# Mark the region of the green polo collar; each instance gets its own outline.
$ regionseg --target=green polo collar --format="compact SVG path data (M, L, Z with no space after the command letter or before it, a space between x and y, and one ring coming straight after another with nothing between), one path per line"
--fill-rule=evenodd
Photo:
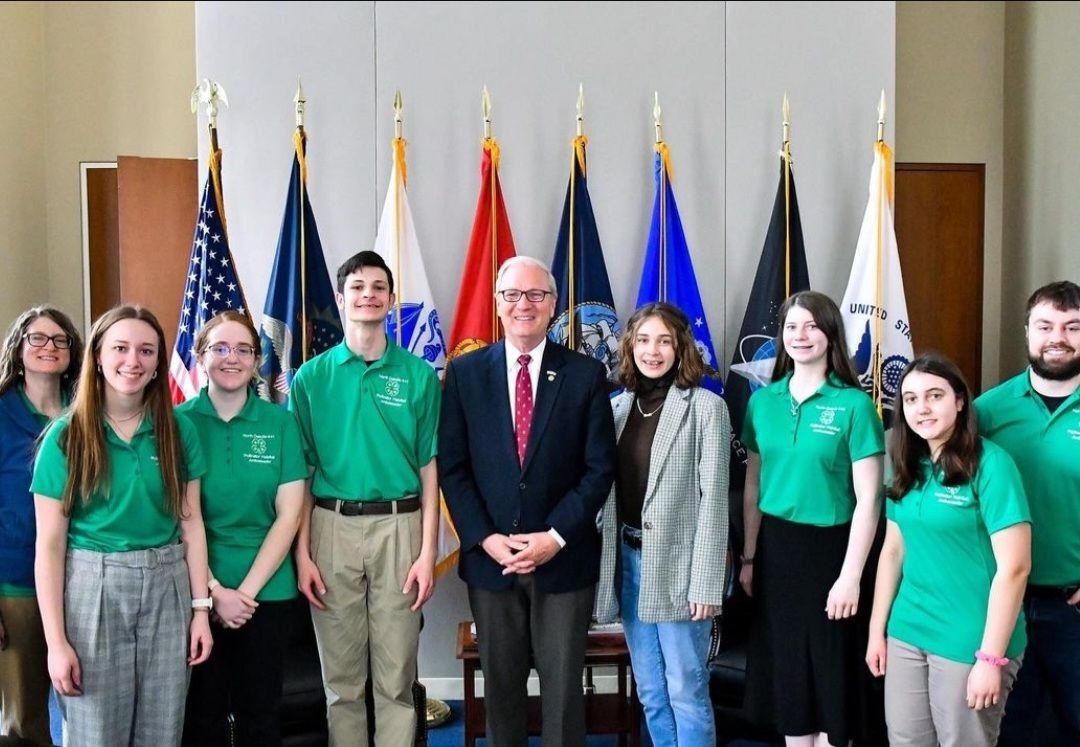
M833 398L840 394L841 390L849 388L835 373L829 373L825 381L818 390L811 395L811 397L818 396ZM790 396L790 381L793 375L793 371L777 382L778 386L773 389L774 396Z
M191 411L197 414L209 416L220 420L221 418L209 396L208 387L204 387L192 406ZM258 397L254 395L249 386L247 393L247 397L241 409L231 420L239 419L254 422L259 418L256 410Z
M398 355L403 350L386 335L386 347L379 359L368 364L363 357L355 354L348 346L344 340L329 351L330 360L337 365L359 362L363 363L370 368L375 368L396 363Z

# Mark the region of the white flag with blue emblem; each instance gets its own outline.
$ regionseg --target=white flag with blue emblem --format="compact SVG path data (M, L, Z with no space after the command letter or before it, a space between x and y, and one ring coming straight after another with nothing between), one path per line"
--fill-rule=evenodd
M393 141L394 155L390 181L373 249L384 258L394 276L394 288L397 302L386 320L387 333L394 341L430 364L441 378L445 367L446 347L439 318L425 271L407 196L404 139L397 138Z
M406 189L405 140L399 137L393 140L394 156L389 186L373 249L382 256L393 273L396 303L386 320L386 331L390 338L431 365L441 379L446 363L446 347L439 319L422 260ZM454 565L458 559L460 543L444 500L440 497L440 519L436 553L436 574L441 575Z
M864 390L873 398L886 427L890 427L894 400L897 394L900 374L914 356L900 263L893 221L893 174L892 151L882 140L875 144L875 154L869 186L869 196L851 272L841 308L845 325L847 345Z

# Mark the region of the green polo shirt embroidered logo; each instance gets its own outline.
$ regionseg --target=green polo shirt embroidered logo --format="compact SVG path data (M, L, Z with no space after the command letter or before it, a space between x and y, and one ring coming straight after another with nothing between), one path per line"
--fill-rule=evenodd
M790 375L753 394L749 402L742 438L749 449L761 455L759 507L765 513L790 521L819 526L835 526L850 521L856 504L850 465L855 461L884 452L883 430L872 401L862 390L847 386L832 376L812 395L795 408L791 407Z
M1064 586L1080 583L1080 389L1074 392L1051 415L1039 395L1031 388L1029 370L1024 371L978 397L975 403L980 433L1004 449L1012 457L1022 477L1032 516L1032 567L1028 583L1037 585Z
M179 541L179 523L166 510L164 487L158 466L157 443L150 420L144 418L128 444L119 438L108 423L104 423L105 439L109 462L109 495L95 492L85 504L78 496L69 521L68 547L106 553L148 549L173 544ZM60 445L60 439L69 422L66 416L57 420L47 431L37 455L31 487L32 492L58 500L62 499L67 475L67 459ZM185 416L180 415L176 418L182 445L186 480L201 479L206 469L196 432Z
M197 433L207 462L207 470L201 484L203 518L206 531L210 569L216 578L228 588L235 588L244 580L276 517L276 498L279 485L307 478L308 473L298 428L290 413L251 394L240 412L227 422L220 419L205 388L196 399L184 403L176 409L189 418ZM256 597L261 601L277 601L295 598L297 593L295 571L291 558L287 557Z
M922 485L914 488L899 501L886 500L887 518L897 524L904 542L904 557L900 585L888 621L888 635L904 642L956 662L974 663L974 652L979 648L984 631L991 583L997 567L989 535L1031 519L1019 473L1006 452L983 438L983 455L973 483L955 486L943 486L940 473L932 472L928 459L924 463ZM1021 613L1005 654L1010 658L1024 651L1027 637Z
M384 355L370 364L352 353L344 342L303 364L295 376L290 393L290 407L297 418L307 463L313 467L312 493L319 497L348 500L392 500L421 493L419 471L437 454L437 424L441 391L437 377L428 364L388 339Z

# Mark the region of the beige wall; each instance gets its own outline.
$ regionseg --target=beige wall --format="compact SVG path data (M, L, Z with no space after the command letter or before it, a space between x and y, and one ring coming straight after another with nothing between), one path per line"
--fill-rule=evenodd
M195 158L197 126L188 105L195 78L195 35L193 2L129 3L93 2L50 2L44 5L44 94L45 148L44 189L49 299L80 320L83 314L83 293L79 171L79 161L114 161L118 155Z
M7 102L0 109L0 255L0 330L5 329L12 319L25 307L45 300L48 293L47 265L43 249L46 241L44 198L45 167L44 162L44 98L43 46L44 6L38 2L0 3L0 88Z
M982 388L996 383L1000 377L1003 265L1002 212L1004 188L1003 128L1005 101L1003 66L1006 11L1004 2L897 2L897 56L896 161L905 162L985 163L986 169L983 299L983 335Z
M1002 327L1009 332L1002 347L1002 366L1009 372L1024 364L1024 343L1019 332L1026 300L1033 289L1052 280L1067 279L1080 283L1080 138L1076 132L1080 122L1080 86L1076 85L1080 61L1075 35L1080 26L1080 3L1036 2L1006 4L1005 75L1006 110L1005 119L1005 173L1009 189L1005 205L1004 251L1009 282L1003 292Z

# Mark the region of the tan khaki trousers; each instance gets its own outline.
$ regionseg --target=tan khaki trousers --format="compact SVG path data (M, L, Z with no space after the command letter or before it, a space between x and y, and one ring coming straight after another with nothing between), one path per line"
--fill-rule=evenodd
M0 734L29 740L38 745L51 745L48 704L51 685L47 664L47 651L36 597L0 597L0 617L5 628L8 642L7 647L0 651Z
M325 610L311 609L327 701L330 747L368 747L368 732L364 690L369 674L368 659L374 694L376 731L375 742L379 747L408 746L414 743L416 723L411 686L416 678L420 614L409 609L416 601L415 586L408 595L402 592L409 570L421 550L421 512L367 516L346 516L318 507L313 509L311 528L311 553L326 586Z

